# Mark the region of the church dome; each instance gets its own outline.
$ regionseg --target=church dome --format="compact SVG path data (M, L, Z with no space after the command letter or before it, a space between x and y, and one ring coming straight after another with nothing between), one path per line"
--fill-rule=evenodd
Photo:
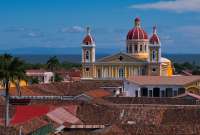
M151 43L149 44L159 44L160 42L159 38L156 31L156 26L154 26L153 29L153 35L151 37L149 42Z
M133 29L129 30L128 34L127 35L127 40L131 40L134 39L138 40L139 39L148 39L148 36L146 32L141 28L140 23L140 21L141 23L140 18L136 17L138 18L135 18L135 25Z
M83 40L82 43L85 45L90 45L94 44L94 41L90 33L90 29L91 28L87 27L87 34Z

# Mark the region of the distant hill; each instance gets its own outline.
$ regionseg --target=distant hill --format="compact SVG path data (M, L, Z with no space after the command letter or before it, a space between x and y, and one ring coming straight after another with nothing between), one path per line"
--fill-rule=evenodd
M52 56L56 55L59 59L61 61L67 61L71 62L80 63L81 59L81 48L79 47L58 48L54 48L38 47L28 47L26 48L18 48L6 50L0 50L1 55L2 54L6 52L7 53L17 56L26 61L32 63L44 63ZM173 62L180 63L187 62L194 63L198 65L200 65L200 54L163 54L164 57L169 58ZM117 47L112 49L98 48L96 50L97 56L96 54L97 59L114 53L119 52L119 47L118 49Z

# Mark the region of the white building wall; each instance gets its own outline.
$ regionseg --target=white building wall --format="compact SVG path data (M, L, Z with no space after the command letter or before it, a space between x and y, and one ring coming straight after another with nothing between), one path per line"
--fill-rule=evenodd
M172 85L168 86L170 85L162 85L158 86L160 85L150 86L142 86L135 84L132 82L124 81L124 86L125 96L131 97L135 97L136 89L138 92L138 97L142 96L140 94L140 89L141 87L145 87L148 88L148 92L149 90L153 90L153 88L160 88L160 95L161 97L161 92L162 90L166 90L166 88L172 88L174 94L174 91L177 91L178 93L178 88L182 88L182 86ZM149 95L149 92L148 93Z
M44 75L44 83L51 83L51 80L54 76L53 72L45 72Z

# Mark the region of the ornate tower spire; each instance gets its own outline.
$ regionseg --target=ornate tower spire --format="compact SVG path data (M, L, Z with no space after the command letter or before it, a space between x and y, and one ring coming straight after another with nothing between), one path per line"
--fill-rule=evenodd
M90 27L86 27L86 35L83 40L82 43L82 79L89 79L93 78L95 74L94 73L93 64L94 66L95 58L95 43L92 36L90 32Z

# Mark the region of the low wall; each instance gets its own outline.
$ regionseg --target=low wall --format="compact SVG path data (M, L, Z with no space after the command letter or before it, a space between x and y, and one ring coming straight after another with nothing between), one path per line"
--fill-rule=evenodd
M159 104L176 105L194 105L196 104L196 100L188 99L183 99L167 98L152 98L136 97L107 97L104 99L113 103L120 104Z

